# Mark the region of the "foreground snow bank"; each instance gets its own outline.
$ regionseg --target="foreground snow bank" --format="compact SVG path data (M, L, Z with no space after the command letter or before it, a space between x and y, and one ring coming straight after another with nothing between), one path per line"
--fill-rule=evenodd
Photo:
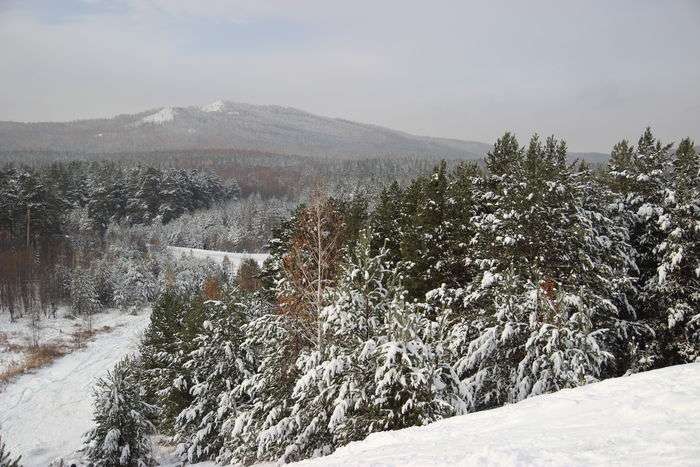
M309 466L400 466L472 465L487 466L602 465L659 466L699 465L700 459L700 363L692 363L605 381L579 388L532 398L514 405L444 420L427 426L373 434L363 441L352 443L329 456L305 461L298 464Z
M68 456L81 447L81 435L92 426L92 389L96 379L106 374L120 358L137 349L140 335L149 322L149 313L145 311L136 316L115 312L102 316L96 315L96 327L108 321L113 328L109 333L99 334L82 350L78 350L59 359L49 366L40 369L33 373L23 375L8 385L0 395L0 428L10 451L18 455L22 453L22 463L27 467L47 465L56 458Z

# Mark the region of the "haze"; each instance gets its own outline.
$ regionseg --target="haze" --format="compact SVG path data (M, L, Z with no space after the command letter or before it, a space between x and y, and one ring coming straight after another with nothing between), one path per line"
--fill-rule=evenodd
M488 1L384 2L118 0L0 1L0 41L1 71L0 120L37 121L105 117L171 105L199 105L219 99L262 104L290 105L319 114L378 124L418 134L491 142L508 128L524 139L533 132L562 136L578 151L606 151L622 137L634 138L649 124L664 141L695 136L700 125L700 49L698 45L699 1Z

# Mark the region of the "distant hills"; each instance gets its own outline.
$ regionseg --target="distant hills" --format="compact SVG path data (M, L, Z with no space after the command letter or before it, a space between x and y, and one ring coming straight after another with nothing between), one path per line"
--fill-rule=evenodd
M165 107L128 115L120 115L112 118L83 120L68 122L40 122L34 123L0 122L0 151L49 151L95 153L128 153L152 151L234 149L305 156L327 159L359 159L399 156L456 159L480 159L491 148L491 144L453 139L418 136L380 126L315 115L295 108L219 101L200 107ZM576 156L595 162L607 159L607 154L587 153Z

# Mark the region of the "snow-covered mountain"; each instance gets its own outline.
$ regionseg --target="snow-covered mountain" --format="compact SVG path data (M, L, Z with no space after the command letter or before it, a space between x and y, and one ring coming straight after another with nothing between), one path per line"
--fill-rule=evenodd
M294 465L331 467L336 466L539 466L618 465L641 466L698 466L700 458L700 362L665 368L631 376L612 379L578 388L532 398L519 403L487 411L451 418L422 427L372 434L366 440L349 444L329 456L305 461Z
M290 107L254 105L224 101L217 101L203 106L158 108L139 113L106 119L97 119L58 123L54 122L34 123L0 122L0 151L34 150L94 152L133 152L162 150L237 149L330 158L362 158L384 156L403 156L436 157L452 159L472 159L482 157L491 146L484 143L418 136L378 126L319 116Z

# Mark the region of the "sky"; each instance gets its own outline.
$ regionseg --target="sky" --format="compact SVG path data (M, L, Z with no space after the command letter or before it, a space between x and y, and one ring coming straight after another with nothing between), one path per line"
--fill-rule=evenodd
M563 137L573 150L606 152L621 138L636 139L648 125L666 142L689 136L700 140L700 0L527 0L432 1L356 0L0 0L0 120L31 121L60 121L111 116L168 106L202 105L217 100L292 106L323 115L373 123L417 134L492 142L506 130L514 131L523 142L534 133Z

